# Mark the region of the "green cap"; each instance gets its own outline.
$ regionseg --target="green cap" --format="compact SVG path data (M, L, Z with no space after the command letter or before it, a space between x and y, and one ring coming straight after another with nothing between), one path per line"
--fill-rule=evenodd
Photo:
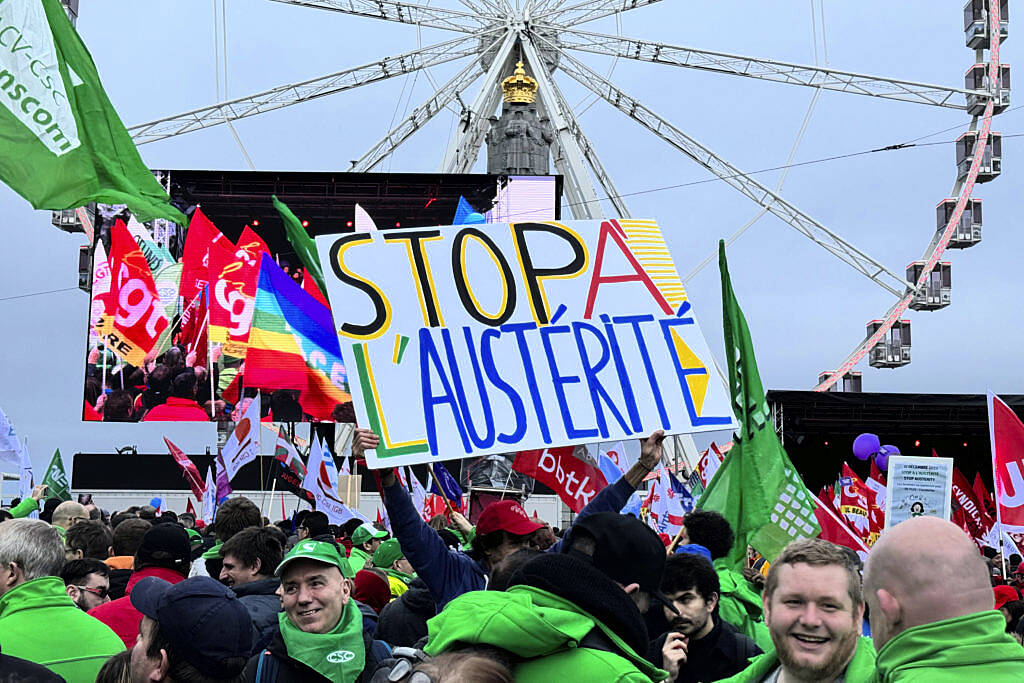
M298 559L309 559L338 567L344 577L349 578L354 578L354 573L348 561L334 544L324 541L305 540L297 543L278 566L275 571L275 576L280 577L285 567L288 563Z
M201 555L201 558L205 560L214 559L222 559L223 555L221 554L221 550L223 543L222 541L218 541L211 548Z
M382 543L374 553L372 557L372 561L375 566L382 569L390 569L394 562L405 556L397 539L392 538L382 542Z
M186 529L186 533L187 533L191 544L202 544L202 537L199 532L193 529Z
M351 537L353 545L360 545L373 539L384 538L388 536L388 532L379 530L370 523L364 523L355 529Z

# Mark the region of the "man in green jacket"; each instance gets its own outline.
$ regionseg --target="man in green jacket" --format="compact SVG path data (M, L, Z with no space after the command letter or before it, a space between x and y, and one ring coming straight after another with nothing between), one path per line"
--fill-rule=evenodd
M752 683L784 681L870 683L874 676L875 651L869 639L859 637L864 611L864 602L859 571L842 548L821 539L808 539L790 542L772 563L767 579L763 600L765 618L774 647L752 660L748 668L726 681L733 683Z
M57 576L64 562L64 544L55 528L39 520L17 519L0 524L0 648L5 654L29 660L45 666L68 681L93 681L105 661L125 648L120 638L107 626L79 609L67 594L62 580Z
M881 682L922 683L1024 681L1024 650L1005 630L1005 617L993 608L994 600L987 569L974 544L960 528L948 521L929 517L918 517L903 522L885 532L871 549L865 569L865 587L873 638L878 651L876 680Z
M388 536L388 532L377 529L372 523L364 523L354 530L351 537L352 543L352 549L348 559L353 573L354 574L366 567L375 552L381 544Z
M767 651L771 646L771 638L762 617L761 596L754 586L739 572L729 567L725 558L734 544L734 533L728 521L719 512L707 510L695 510L684 517L682 544L698 544L708 549L711 554L713 565L719 577L720 591L718 614L720 618L734 626L742 633L753 640L762 650Z
M26 517L40 509L39 501L42 499L48 486L44 484L39 484L34 487L30 496L19 502L20 503L9 510L14 519Z
M516 683L563 681L644 682L664 680L669 675L643 659L649 642L641 614L653 595L661 598L659 588L665 561L664 547L655 533L639 520L607 511L579 519L561 553L543 553L528 562L512 576L508 591L471 591L451 600L440 614L428 621L429 640L424 652L431 655L465 647L509 653Z

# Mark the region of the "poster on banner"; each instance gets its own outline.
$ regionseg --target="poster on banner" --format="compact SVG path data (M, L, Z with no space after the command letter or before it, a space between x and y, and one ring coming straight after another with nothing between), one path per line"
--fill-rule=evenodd
M953 458L890 456L888 467L889 478L886 492L885 529L913 517L930 516L950 520L952 511Z
M671 434L728 429L734 424L727 390L714 371L710 351L656 221L626 219L597 221L533 222L443 227L319 236L315 239L359 421L381 436L381 446L366 455L371 468L568 445L641 438L660 428Z

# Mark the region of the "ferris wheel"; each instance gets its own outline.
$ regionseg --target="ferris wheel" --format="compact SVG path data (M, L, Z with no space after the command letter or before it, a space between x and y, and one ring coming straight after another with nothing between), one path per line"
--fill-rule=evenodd
M1001 137L991 129L993 116L1008 108L1010 88L1009 67L1000 63L998 50L1008 34L1008 0L968 0L964 8L965 45L975 53L962 88L700 49L585 30L591 22L632 11L659 0L459 0L460 10L392 0L272 0L279 3L448 31L454 38L315 78L214 104L128 128L139 145L249 117L459 60L467 62L446 82L436 87L430 96L350 165L349 171L366 172L376 168L417 131L446 108L459 112L457 126L442 159L441 172L466 174L473 168L502 95L500 84L520 59L538 85L538 111L549 120L553 135L551 151L556 171L564 177L564 189L571 213L580 220L603 217L602 199L622 218L630 212L554 77L566 76L667 143L866 278L894 299L883 316L868 323L866 335L834 370L822 374L814 390L828 391L851 376L852 369L866 357L872 367L899 367L910 362L910 322L902 317L909 310L934 311L950 304L950 265L940 259L947 248L967 248L981 241L981 201L971 196L976 183L993 180L1001 171ZM969 118L967 130L956 142L956 170L952 190L938 203L936 228L922 255L902 273L894 271L756 179L722 157L582 61L582 53L803 87L964 111Z

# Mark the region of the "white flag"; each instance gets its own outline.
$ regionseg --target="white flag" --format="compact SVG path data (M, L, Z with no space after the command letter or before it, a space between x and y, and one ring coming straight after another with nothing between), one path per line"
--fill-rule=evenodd
M429 522L425 512L426 504L426 494L425 490L412 471L410 466L408 474L408 480L411 486L411 495L414 505L422 518Z
M27 444L22 447L19 456L20 460L19 469L19 495L23 500L30 496L34 485L32 465Z
M346 455L343 460L342 466L340 474L348 476L352 475L350 468L349 457L350 456Z
M205 482L205 489L202 500L202 519L207 524L212 523L214 518L216 506L216 496L217 490L214 478L212 467L208 467Z
M0 409L0 461L5 461L17 467L21 465L21 444L16 434L14 427L8 420L2 409Z
M222 453L228 480L232 480L239 470L246 464L253 461L259 455L260 447L259 433L260 429L260 398L258 393L246 409L242 419L236 424L235 428L225 444Z
M306 477L303 482L302 487L314 496L316 503L316 509L325 513L331 524L341 524L353 517L352 513L340 498L338 494L338 472L330 453L325 450L319 437L315 437L310 452Z

